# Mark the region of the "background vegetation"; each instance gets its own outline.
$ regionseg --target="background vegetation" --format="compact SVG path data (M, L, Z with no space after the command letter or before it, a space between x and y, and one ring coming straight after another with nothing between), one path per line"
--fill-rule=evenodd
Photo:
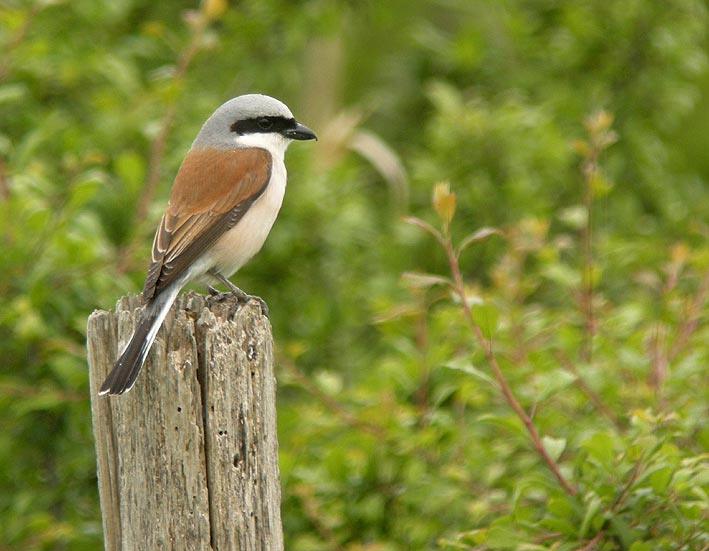
M289 189L284 208L264 250L234 281L269 301L278 350L279 414L284 526L287 550L690 550L709 549L708 511L709 207L707 4L702 0L555 2L538 0L294 1L1 0L0 5L0 489L0 549L100 550L102 541L90 423L84 343L86 318L93 308L111 308L120 295L140 290L154 229L178 165L204 118L226 98L257 90L282 98L321 139L289 150Z

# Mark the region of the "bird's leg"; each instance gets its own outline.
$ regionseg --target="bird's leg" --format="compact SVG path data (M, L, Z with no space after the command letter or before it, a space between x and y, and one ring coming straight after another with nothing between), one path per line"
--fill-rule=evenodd
M217 295L222 294L216 288L211 285L207 285L207 289L211 296L214 297L219 296Z
M228 287L232 294L238 298L240 302L246 302L252 297L233 284L232 282L221 274L213 271L212 275L221 283Z
M239 303L246 303L250 300L256 300L260 305L262 314L269 318L269 310L265 301L260 297L248 294L236 286L228 279L221 274L216 272L211 272L211 275L215 277L219 281L229 288L233 295L237 297Z

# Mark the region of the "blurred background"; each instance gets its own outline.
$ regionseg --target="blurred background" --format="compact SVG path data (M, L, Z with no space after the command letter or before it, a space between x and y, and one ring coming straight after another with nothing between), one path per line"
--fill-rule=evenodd
M85 354L85 326L92 309L111 309L122 294L140 292L153 235L179 164L205 118L227 98L258 91L282 99L321 139L288 150L289 185L283 210L262 252L231 280L269 303L276 344L284 531L288 550L514 549L523 542L543 550L562 540L572 550L608 530L602 507L628 516L626 545L602 549L628 549L646 530L632 513L648 508L644 501L615 503L612 493L622 451L655 433L666 469L678 467L708 448L707 405L709 218L709 74L707 66L708 5L704 0L624 1L475 0L297 1L0 0L0 418L0 550L91 550L102 546ZM445 289L407 271L447 275L446 256L434 239L402 219L409 214L439 225L430 201L433 185L448 181L458 204L451 230L456 240L482 227L497 227L504 233L476 244L461 255L461 268L472 298L489 306L490 333L511 382L581 491L568 508L553 507L564 495L528 443L522 426L501 398L459 309ZM686 527L690 549L706 517L706 498L695 492L671 527ZM659 484L651 489L665 506L684 492ZM590 475L581 457L611 457Z

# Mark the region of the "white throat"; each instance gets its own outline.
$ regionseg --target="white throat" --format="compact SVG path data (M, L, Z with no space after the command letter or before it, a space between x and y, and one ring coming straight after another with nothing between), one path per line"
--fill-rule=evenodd
M202 274L213 269L227 277L233 274L261 249L281 207L286 189L287 174L284 159L284 153L290 141L279 134L259 134L237 135L233 142L236 147L257 147L267 150L272 156L270 181L265 191L251 206L240 221L231 229L222 236L194 268L193 275Z
M280 134L276 133L252 133L254 134L234 135L234 144L238 147L258 147L266 150L274 156L274 161L277 159L283 161L285 152L291 141Z

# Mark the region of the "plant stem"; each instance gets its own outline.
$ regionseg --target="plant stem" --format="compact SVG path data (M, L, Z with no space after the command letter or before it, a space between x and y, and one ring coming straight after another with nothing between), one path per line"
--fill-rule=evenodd
M585 336L584 345L581 350L582 360L587 363L591 363L593 356L593 337L595 333L595 315L593 305L593 296L594 292L593 281L593 229L592 225L593 205L593 179L597 171L597 164L600 150L593 147L583 165L583 171L585 187L584 192L584 206L586 210L586 221L581 230L582 252L582 285L580 293L580 304L584 320Z
M500 391L517 416L523 423L529 435L532 446L545 462L567 494L575 495L577 491L563 476L557 463L547 452L531 418L522 407L516 398L499 366L493 351L491 340L486 338L478 324L474 320L471 308L466 298L464 282L460 270L459 265L450 240L447 225L444 229L444 246L453 278L453 289L460 299L467 320L479 344L483 350L487 360L499 385Z
M617 417L614 413L603 401L600 395L589 385L578 371L570 360L563 352L559 351L556 356L561 366L575 377L574 383L591 401L598 411L608 419L619 430L623 428Z
M696 328L701 312L702 308L706 302L709 294L709 269L708 267L703 276L693 301L690 305L687 314L678 334L667 355L668 362L674 360L686 343Z
M362 431L381 439L385 439L385 431L381 426L365 421L360 420L356 415L343 406L341 402L324 392L303 373L295 363L284 357L281 357L279 363L285 367L301 387L317 399L327 408L338 417L347 425L358 430Z
M604 533L603 531L599 531L597 534L582 547L577 549L576 551L589 551L594 548L601 538L603 537Z
M147 220L148 210L153 199L161 176L161 166L169 133L173 125L177 110L177 101L174 97L172 102L168 104L163 114L157 134L151 143L145 182L136 206L134 217L138 227L142 227ZM193 26L190 41L179 54L173 79L179 86L184 82L188 67L201 46L203 35L209 23L209 19L200 13ZM125 271L128 266L131 251L136 243L132 239L119 253L118 267L120 271ZM143 234L139 231L135 235Z
M593 204L597 186L599 182L599 161L601 152L616 141L617 137L611 126L613 118L609 113L602 110L588 116L585 123L588 134L588 142L584 142L584 157L581 170L584 182L583 203L586 213L586 220L581 229L582 263L582 281L579 301L584 322L585 338L584 345L581 351L581 359L587 363L592 362L593 350L593 338L596 332L596 322L594 308L594 268L593 245Z
M13 62L13 56L17 48L22 44L28 33L31 25L34 19L44 7L41 2L37 2L28 9L22 22L12 35L8 39L3 46L3 55L0 59L0 81L5 80L9 73Z
M419 298L420 304L418 316L415 321L416 327L416 347L418 352L419 366L419 383L415 394L418 413L418 420L419 426L424 426L428 423L430 382L430 368L428 364L428 332L426 296L425 293L420 293Z

